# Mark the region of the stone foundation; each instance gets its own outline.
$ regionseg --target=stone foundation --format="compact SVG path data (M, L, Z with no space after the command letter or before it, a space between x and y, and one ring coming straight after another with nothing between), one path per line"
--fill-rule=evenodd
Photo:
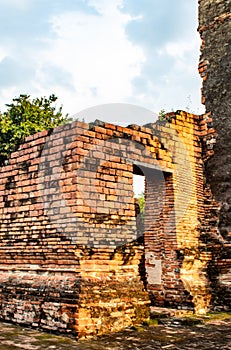
M144 290L143 284L136 272L136 266L143 251L142 247L134 246L126 249L133 255L125 268L122 253L116 252L114 258L110 259L104 252L104 259L97 253L87 255L81 263L85 277L75 272L66 271L60 272L22 271L2 271L0 279L0 290L1 294L0 307L0 318L4 320L41 329L41 330L75 334L79 338L85 338L97 334L120 330L125 327L140 323L149 316L149 301L148 294Z

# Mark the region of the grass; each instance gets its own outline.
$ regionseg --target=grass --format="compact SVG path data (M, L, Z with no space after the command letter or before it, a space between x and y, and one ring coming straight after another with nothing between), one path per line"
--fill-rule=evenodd
M143 322L143 326L151 326L156 326L160 324L165 324L165 321L169 321L169 322L174 324L174 321L178 321L182 326L193 326L199 324L204 324L209 323L215 321L224 321L230 319L231 319L231 312L210 312L204 316L198 316L192 313L193 314L189 314L178 316L174 316L172 317L160 314L156 314L151 316L152 317L148 319Z

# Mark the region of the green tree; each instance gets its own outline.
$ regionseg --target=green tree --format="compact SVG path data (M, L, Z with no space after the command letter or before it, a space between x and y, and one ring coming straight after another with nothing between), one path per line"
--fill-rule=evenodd
M62 106L56 112L56 107L52 105L56 102L57 98L54 94L50 95L49 98L43 97L30 100L30 95L21 94L18 98L14 98L12 104L5 104L8 108L6 112L0 114L0 163L3 164L4 160L8 157L10 153L16 150L21 142L28 136L40 131L53 129L55 127L66 123L70 121L68 115L62 116Z
M144 231L144 219L145 201L145 197L144 192L142 192L135 198L136 216L136 222L137 232L139 236L143 235Z
M143 218L144 213L145 201L144 192L141 192L138 196L138 203L140 208L140 212L141 212Z
M167 112L163 109L159 111L158 119L161 121L164 121L165 119L166 113Z

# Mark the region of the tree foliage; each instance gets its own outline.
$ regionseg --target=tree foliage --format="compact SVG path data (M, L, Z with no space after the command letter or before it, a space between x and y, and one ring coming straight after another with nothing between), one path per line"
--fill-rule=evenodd
M70 121L67 116L62 116L62 106L58 110L52 105L56 102L57 98L54 94L50 95L49 98L43 97L30 100L30 96L22 93L18 98L14 98L12 104L5 104L8 107L6 112L0 114L0 161L2 164L9 154L17 149L19 145L24 139L26 137L40 131L53 129L55 127L66 123Z
M138 202L140 210L140 211L143 217L144 213L145 201L144 192L142 191L138 196Z
M158 118L160 121L164 121L165 120L166 112L164 109L161 109L159 112Z
M138 236L142 236L144 232L144 219L145 201L145 197L144 192L142 192L135 198L136 216L136 224Z

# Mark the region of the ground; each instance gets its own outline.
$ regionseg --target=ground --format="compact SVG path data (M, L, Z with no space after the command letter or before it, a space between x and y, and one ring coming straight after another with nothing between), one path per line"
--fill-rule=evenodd
M77 341L71 338L44 333L34 330L5 323L0 323L0 350L80 350L125 350L129 349L136 350L158 350L163 349L176 350L180 349L185 350L191 349L206 350L218 349L225 350L231 350L231 318L227 319L214 319L205 324L194 324L198 321L188 322L192 324L182 325L182 320L175 318L171 319L162 319L162 324L154 325L155 321L150 325L142 326L132 329L127 329L121 332L99 337L91 340Z

